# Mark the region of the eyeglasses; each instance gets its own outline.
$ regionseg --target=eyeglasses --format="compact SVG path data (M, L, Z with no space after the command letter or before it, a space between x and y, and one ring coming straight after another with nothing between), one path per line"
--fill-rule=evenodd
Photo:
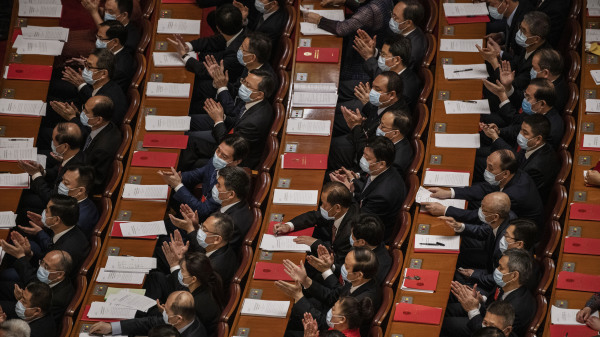
M216 236L220 236L220 234L213 232L209 231L204 225L203 222L200 226L201 230L207 234L212 234Z
M241 79L240 82L242 84L252 91L254 92L258 92L258 90L256 90L250 87L248 81L247 83L246 79Z
M84 62L84 66L89 69L104 70L105 68L91 66L91 65L87 60L85 61Z
M96 38L100 40L105 41L112 40L109 38L103 38L96 34Z

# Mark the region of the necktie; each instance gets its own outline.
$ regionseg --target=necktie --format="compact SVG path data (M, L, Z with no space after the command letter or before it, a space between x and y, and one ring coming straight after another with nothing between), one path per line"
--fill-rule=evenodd
M257 30L264 22L264 17L262 16L260 16L260 20L259 18L256 28Z
M363 189L364 192L370 184L372 180L371 181L371 177L369 176L365 185Z
M243 107L242 105L239 115L240 120L246 111L246 108L245 103Z
M498 287L497 286L496 291L494 296L494 300L497 301L500 293L500 288Z
M337 231L337 229L334 224L332 227L332 238L331 242L333 243L334 242Z
M86 142L83 149L85 151L91 143L92 141L92 137L90 136L88 136L86 140Z

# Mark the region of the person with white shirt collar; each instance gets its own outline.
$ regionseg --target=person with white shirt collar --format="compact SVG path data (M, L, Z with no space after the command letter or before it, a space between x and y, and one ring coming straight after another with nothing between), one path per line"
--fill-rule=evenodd
M428 44L424 33L420 26L425 14L424 6L417 0L401 0L393 7L392 16L389 22L389 28L393 34L400 34L408 38L411 42L411 47L410 60L406 65L416 71L422 64Z
M127 30L118 20L109 20L101 23L96 34L96 48L105 48L115 55L114 62L114 73L112 80L119 84L119 85L125 94L131 83L132 78L136 69L133 54L124 48L124 44L127 40Z
M503 20L503 24L495 24L496 27L488 26L496 32L488 31L486 38L499 45L504 45L502 49L510 54L515 55L519 54L524 47L516 42L516 37L520 28L524 15L534 10L529 1L509 0L489 0L488 7L490 13L490 17L496 20Z
M378 217L370 214L362 214L352 220L352 230L350 238L350 243L352 247L364 247L373 251L377 257L378 263L377 280L379 285L383 285L384 282L393 263L392 257L385 245L384 238L384 227Z
M118 21L127 29L127 38L126 42L123 42L125 49L132 54L137 51L137 46L141 37L141 32L138 26L131 21L134 10L134 1L132 0L107 0L104 4L104 8L99 7L100 0L82 0L81 3L85 9L89 12L97 26L100 27L103 22L114 20ZM138 4L135 5L139 8Z
M279 39L283 32L288 15L285 9L286 4L286 0L254 0L254 5L249 9L240 2L236 1L233 1L233 5L239 8L242 13L244 26L247 26L249 30L266 34L273 44L278 43Z
M32 281L21 292L15 307L16 315L27 323L31 329L30 337L53 337L57 336L57 326L50 312L52 296L51 288L47 284L37 281Z

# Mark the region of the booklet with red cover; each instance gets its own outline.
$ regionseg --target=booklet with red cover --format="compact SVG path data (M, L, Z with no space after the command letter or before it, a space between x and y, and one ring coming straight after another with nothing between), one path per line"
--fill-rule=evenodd
M579 291L592 292L596 292L600 291L600 276L573 272L561 271L558 275L557 285L555 286L559 289L562 289Z
M396 309L393 321L417 323L431 324L435 325L440 324L442 311L442 308L432 307L421 305L400 302L396 304Z
M49 81L51 77L52 71L52 66L41 65L23 64L13 63L8 65L7 79L26 80Z
M146 148L162 148L181 149L185 149L187 146L189 136L185 135L168 135L162 134L148 133L144 135L143 144L142 146Z
M600 239L587 238L575 237L566 237L563 251L566 253L580 254L593 255L600 255Z
M306 154L290 153L286 153L282 155L282 169L320 169L324 170L327 169L327 154Z
M446 17L446 19L449 25L460 24L472 23L476 23L489 22L490 20L489 16L485 15L481 16L464 16L450 17Z
M600 221L600 204L578 203L572 203L570 207L570 219L579 220L583 220Z
M176 166L177 158L178 157L177 153L161 152L138 151L133 154L133 157L131 163L132 166L145 167L163 167L167 168Z
M284 269L284 265L279 263L273 263L258 261L255 268L253 278L257 280L274 280L293 281L293 279L286 273Z
M405 276L401 287L403 290L432 293L436 291L439 274L439 270L430 270L420 269L406 268L405 271Z
M550 329L550 336L555 337L576 336L594 336L598 333L593 330L586 325L559 325L551 324Z
M329 63L335 63L339 62L339 48L326 48L318 47L320 48L310 47L297 47L296 62L306 62Z

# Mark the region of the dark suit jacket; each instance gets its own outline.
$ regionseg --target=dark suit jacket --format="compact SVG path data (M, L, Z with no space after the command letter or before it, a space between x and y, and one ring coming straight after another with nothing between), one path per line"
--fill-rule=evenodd
M413 148L406 137L394 144L395 150L395 157L394 161L393 166L398 172L401 176L405 176L407 172L408 168L412 162L414 154Z
M28 323L31 330L30 337L52 337L56 336L57 328L55 321L51 314L48 314L44 316Z
M120 322L122 333L124 335L147 335L149 330L156 326L165 324L162 316L150 316L146 317L124 320ZM208 336L205 328L197 317L193 322L191 326L181 333L181 337L206 337Z
M99 213L97 208L93 201L89 198L87 198L82 201L78 203L79 207L79 217L77 225L84 233L88 238L90 237L93 229L99 219Z
M96 95L101 95L109 97L113 101L115 109L111 121L116 125L120 125L122 122L129 105L126 96L119 85L119 84L111 80L99 89ZM79 104L82 105L92 96L93 88L91 85L87 84L79 91Z
M125 43L124 47L126 51L131 54L135 53L137 51L137 47L140 41L141 37L141 32L140 28L135 25L136 24L130 22L126 27L127 31L127 39Z
M37 178L31 181L31 190L40 197L40 198L45 206L50 199L57 191L58 186L62 181L65 168L59 165L57 165L45 171L45 175ZM82 163L86 160L83 152L80 151L68 161L67 165Z
M221 309L219 305L213 297L210 288L202 284L199 288L195 289L192 293L194 300L196 314L198 319L205 328L208 336L216 335Z
M399 75L401 79L403 87L402 94L403 99L412 109L418 101L421 89L421 82L419 78L415 73L412 68L408 67ZM369 75L372 82L382 72L378 65L378 61L376 57L372 57L363 63L363 68Z
M88 146L84 151L86 164L94 167L95 174L94 181L94 193L101 193L103 190L111 173L112 173L111 166L117 150L121 143L121 133L118 127L113 122L109 122L92 140Z
M42 255L44 255L51 250L62 250L67 252L72 256L74 270L78 270L79 266L87 256L90 249L88 238L76 224L72 229L59 238L56 243L53 243L52 238L43 230L39 232L34 238L37 242L42 250Z
M114 56L114 71L112 80L116 82L121 88L125 94L131 83L132 78L136 69L136 65L133 57L131 53L125 48Z
M507 52L503 53L502 59L510 62L512 68L515 72L515 78L513 82L514 88L518 90L525 90L531 79L530 72L532 65L532 59L535 52L531 53L527 59L526 56L526 50L520 47L519 52L513 55ZM500 68L492 70L488 63L486 63L490 72L491 78L493 80L499 79ZM546 42L536 50L540 50L546 48L551 48L550 44Z
M246 36L246 31L244 30L227 46L227 42L223 36L219 34L190 41L194 51L198 52L198 60L192 57L187 59L185 67L190 71L196 73L196 81L201 80L209 80L211 78L203 64L206 55L213 55L218 63L223 60L225 69L227 69L231 82L240 77L244 67L237 61L237 52Z
M209 160L207 164L200 168L197 168L190 171L186 171L182 173L182 180L183 186L173 195L174 199L183 204L188 204L193 210L198 211L199 220L202 222L211 214L218 210L220 206L217 202L213 200L211 191L217 180L217 172L213 165L212 160ZM205 201L198 200L195 195L193 195L191 191L196 185L202 183L202 191Z
M519 54L524 48L520 47L515 41L516 34L520 28L520 24L525 14L533 10L533 7L526 1L520 1L511 22L511 27L507 26L505 30L505 39L506 44L505 51L513 55Z
M226 210L224 213L229 215L232 217L234 225L234 230L232 238L229 243L234 251L239 251L243 243L245 237L249 230L252 223L253 216L249 206L245 200L242 200L237 203Z
M378 284L382 284L384 282L387 275L391 268L393 263L392 258L390 254L386 248L384 243L380 243L380 245L376 247L373 251L377 258L379 265L377 274L377 278Z
M355 197L359 203L361 213L378 215L385 227L385 237L389 238L396 234L392 232L395 226L396 217L406 196L406 188L403 179L396 170L391 167L382 173L365 188L367 177L354 180L355 192Z
M417 26L414 31L406 36L411 42L411 54L410 58L409 67L415 72L421 65L425 56L425 53L428 47L428 43L425 34L421 28Z
M516 149L516 138L519 132L525 115L523 114L517 114L511 104L506 104L500 109L500 113L504 113L508 110L513 110L513 116L510 125L500 128L500 134L507 143L512 144ZM560 114L556 109L552 108L545 115L550 123L550 132L547 141L554 149L558 148L562 140L564 133L564 122Z
M541 4L536 6L537 0L529 0L534 6L536 11L541 11L548 15L552 24L550 26L550 31L547 39L551 43L554 48L558 48L558 43L561 37L568 16L564 14L569 12L571 3L571 0L544 0Z
M555 88L556 96L556 100L554 104L554 108L558 111L562 113L564 109L569 98L569 90L567 81L565 81L563 76L560 76L552 82ZM522 103L524 96L524 90L515 89L513 93L509 98L512 105L516 107L520 107Z
M257 11L254 6L251 6L248 18L248 24L247 26L249 30L263 33L267 35L272 41L273 50L277 48L277 44L281 35L282 35L288 16L285 7L281 6L277 11L272 14L265 20L262 18L263 14ZM276 53L272 53L273 56Z
M213 268L222 278L224 289L228 289L230 283L238 267L238 262L236 253L229 244L228 244L213 252L209 257ZM188 235L189 238L192 234L194 238L190 240L190 251L198 251L203 253L207 253L205 249L198 245L196 237L196 231L193 232Z
M365 104L361 110L361 114L366 117L366 121L363 123L362 127L355 131L353 128L352 133L357 132L364 132L367 136L371 136L375 134L376 130L379 125L382 115L386 112L392 110L400 110L408 108L406 104L403 99L399 99L397 102L391 105L386 108L379 114L377 113L379 108L375 106L370 103ZM362 156L362 150L359 155ZM357 138L355 135L355 139Z

